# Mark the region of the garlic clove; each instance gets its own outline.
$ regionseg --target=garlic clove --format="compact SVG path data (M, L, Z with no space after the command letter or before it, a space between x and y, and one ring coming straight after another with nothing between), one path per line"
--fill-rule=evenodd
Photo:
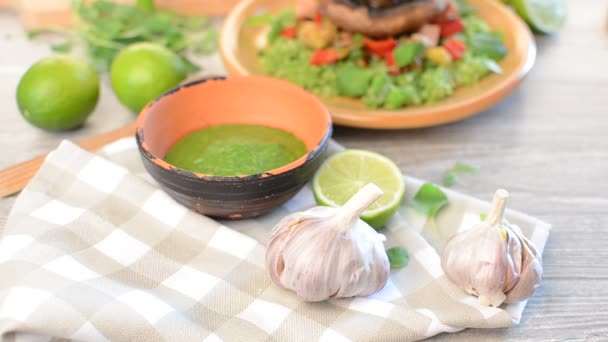
M516 235L519 236L522 242L522 264L521 279L507 294L507 303L514 303L519 302L528 298L531 296L542 280L542 258L532 243L526 238L518 227L513 225L513 230Z
M278 286L295 291L300 298L306 301L321 301L327 299L369 295L382 289L388 279L390 268L388 259L383 244L385 237L377 232L366 223L359 219L359 215L370 205L382 195L382 191L375 185L369 183L357 193L342 208L316 207L303 212L291 214L280 221L274 228L266 253L266 264L272 280Z
M460 233L449 239L442 253L442 267L448 279L469 293L478 296L479 304L486 305L499 306L505 301L510 303L524 300L530 296L540 281L542 273L542 260L533 245L523 234L517 226L511 225L503 218L508 196L508 191L500 189L495 192L492 209L487 220L476 225L469 230Z

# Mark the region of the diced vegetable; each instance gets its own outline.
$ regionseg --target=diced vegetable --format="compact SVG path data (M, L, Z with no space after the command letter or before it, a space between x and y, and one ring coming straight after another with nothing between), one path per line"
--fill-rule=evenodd
M281 34L284 28L292 26L295 26L296 22L296 15L294 11L288 10L284 10L276 17L272 21L270 27L270 31L268 35L268 39L271 43L275 41Z
M457 33L462 32L465 28L463 21L459 18L451 21L441 22L439 23L441 30L441 37L449 37Z
M393 51L393 50L397 45L397 41L391 37L383 40L364 39L364 45L367 50L371 53L375 54L379 56L384 56L389 53Z
M323 17L321 13L319 12L317 12L314 17L313 20L315 23L320 24L321 24L321 23L323 19Z
M294 39L296 36L296 30L295 26L289 26L291 27L284 28L282 32L281 31L281 36L282 36L289 39Z
M452 59L448 51L443 47L435 47L433 48L427 49L425 54L427 59L437 64L442 65L446 65L451 63Z
M304 43L307 46L315 50L324 48L328 46L336 36L337 32L337 28L332 23L325 19L321 24L309 21L301 22L298 29L298 39Z
M400 68L408 65L415 61L422 53L424 50L424 45L419 42L413 42L409 43L405 43L400 45L394 50L392 54L394 57L395 65Z
M309 61L310 65L318 65L331 64L337 62L341 58L338 52L334 49L328 48L330 49L318 50L314 51Z
M503 39L501 34L496 32L492 33L477 33L472 35L469 42L473 52L475 55L484 56L488 57L496 61L500 61L506 56L507 52L506 46L504 44Z
M450 54L453 60L459 60L462 56L466 50L466 46L463 42L456 38L451 38L444 43L443 46Z
M372 77L370 70L360 68L350 64L348 64L343 66L338 70L336 79L338 91L340 95L355 97L360 97L366 94Z
M441 30L439 25L435 24L424 24L418 32L412 35L412 40L418 41L422 43L427 47L433 47L438 45L440 37L440 32Z
M459 14L464 17L464 16L468 16L477 13L476 9L472 6L470 4L467 0L452 0L456 5L459 11Z

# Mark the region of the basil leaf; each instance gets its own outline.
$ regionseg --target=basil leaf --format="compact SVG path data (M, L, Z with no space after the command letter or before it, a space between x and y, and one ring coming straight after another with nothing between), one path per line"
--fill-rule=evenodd
M409 262L409 253L402 247L399 246L390 248L386 251L389 261L391 269L399 269L403 268L407 266Z
M414 198L412 203L413 207L425 214L430 218L434 218L437 214L444 206L448 204L448 197L441 189L434 185L430 183L424 183L420 188L416 194Z
M490 33L486 33L480 32L472 35L470 40L470 44L472 48L474 55L480 56L484 56L496 61L500 61L506 56L507 52L506 46L504 44L503 39L501 34L496 32Z
M425 49L424 45L419 42L413 42L401 44L394 50L393 55L395 60L395 64L400 68L408 65L415 61L421 54Z

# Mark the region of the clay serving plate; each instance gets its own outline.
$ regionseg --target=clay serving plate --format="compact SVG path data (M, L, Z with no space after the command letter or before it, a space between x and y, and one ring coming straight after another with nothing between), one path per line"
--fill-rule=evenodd
M347 126L382 129L391 129L412 128L432 126L460 120L476 114L492 106L508 95L517 87L533 65L536 57L536 48L532 34L523 21L510 9L496 0L468 0L472 5L476 7L480 16L495 30L502 31L509 54L500 64L504 73L488 76L476 85L458 88L453 95L442 101L432 104L407 108L395 111L369 109L361 101L347 98L339 97L323 100L330 110L334 123ZM222 29L220 41L220 53L229 72L238 75L263 74L258 57L258 50L255 43L265 28L245 26L246 19L258 13L269 12L278 13L281 9L295 6L295 1L287 0L245 0L235 7L228 16Z
M187 207L205 215L231 219L253 217L275 208L289 199L310 179L322 161L331 136L331 118L325 106L311 94L287 82L270 78L255 76L233 76L226 78L209 78L189 83L168 92L144 108L136 123L136 140L146 169L171 197ZM269 126L290 132L302 140L308 148L308 153L295 161L276 169L258 175L228 177L208 175L186 171L169 164L162 159L166 153L177 141L196 130L221 124L249 124Z

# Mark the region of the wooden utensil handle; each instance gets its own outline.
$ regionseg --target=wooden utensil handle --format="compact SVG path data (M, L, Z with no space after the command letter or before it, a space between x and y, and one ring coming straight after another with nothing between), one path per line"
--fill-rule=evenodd
M22 190L36 173L46 158L46 154L13 166L0 171L0 198L14 194ZM135 133L135 122L121 128L94 136L83 140L78 143L79 146L88 151L93 152L114 141L124 137L133 136Z

